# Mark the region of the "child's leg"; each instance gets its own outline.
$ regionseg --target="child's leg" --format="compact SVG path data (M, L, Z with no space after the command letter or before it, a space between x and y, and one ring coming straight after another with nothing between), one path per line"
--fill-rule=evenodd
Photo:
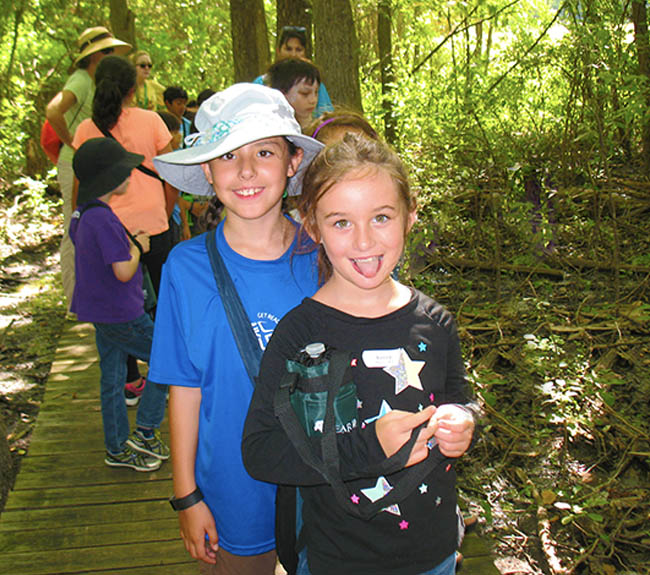
M127 353L121 350L115 341L113 335L116 329L125 324L95 324L96 336L96 344L100 359L101 376L100 381L100 394L105 446L108 452L114 455L122 451L129 434L129 425L126 406L123 397L123 388L126 375L126 361Z
M221 548L217 552L217 563L214 565L199 561L199 570L202 575L274 575L276 564L276 555L275 550L259 555L249 556L238 556L230 553Z
M164 416L166 401L166 387L148 381L141 398L136 417L136 426L149 429L159 428ZM143 315L129 323L129 337L120 344L125 352L145 362L149 363L153 334L153 322L148 314Z

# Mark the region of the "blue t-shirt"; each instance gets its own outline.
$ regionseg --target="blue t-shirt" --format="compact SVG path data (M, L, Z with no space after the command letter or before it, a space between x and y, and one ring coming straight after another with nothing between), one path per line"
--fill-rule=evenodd
M312 115L314 119L326 112L330 112L334 110L333 105L327 90L323 82L320 82L319 87L317 105ZM264 85L264 76L262 75L254 79L252 83Z
M244 424L253 389L230 329L211 268L205 242L207 235L203 234L179 244L171 252L163 269L148 378L156 383L200 388L202 395L199 417L198 443L195 470L196 480L215 519L220 546L232 554L255 555L274 549L275 486L252 479L244 469L241 454L241 442ZM225 240L222 221L217 228L216 243L240 296L260 345L264 349L275 327L284 314L317 290L316 250L306 254L294 254L295 242L280 259L265 261L248 259L232 250Z
M80 217L76 216L85 204L74 213L71 221L69 233L75 248L75 285L70 309L82 321L97 323L121 323L134 320L144 313L144 298L142 286L143 279L140 265L132 278L126 282L118 280L111 265L115 262L131 260L129 240L121 222L109 206L99 200L94 200L102 206L87 208Z

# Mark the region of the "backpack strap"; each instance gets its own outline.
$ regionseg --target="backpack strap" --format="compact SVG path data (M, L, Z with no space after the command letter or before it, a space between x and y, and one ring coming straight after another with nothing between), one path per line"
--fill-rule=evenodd
M205 234L206 245L213 273L230 326L241 357L252 384L255 385L262 356L262 350L254 333L247 315L235 286L216 245L216 229Z
M329 381L327 397L327 403L319 454L300 423L290 401L290 397L296 386L298 374L288 372L283 376L274 398L274 412L285 432L305 463L320 473L333 489L337 502L351 515L368 520L385 508L398 503L411 493L436 466L446 458L438 451L432 451L425 460L409 468L402 476L399 482L383 497L374 502L354 503L349 490L341 476L334 403L350 363L351 354L335 351L330 358ZM410 439L394 454L372 469L372 474L378 476L393 473L404 468L421 429L425 427L426 423L413 430Z
M164 184L164 180L160 176L158 173L140 164L135 168L143 173L159 181ZM102 133L105 137L110 138L116 140L116 139L109 130L104 129L99 126L95 123L96 126Z

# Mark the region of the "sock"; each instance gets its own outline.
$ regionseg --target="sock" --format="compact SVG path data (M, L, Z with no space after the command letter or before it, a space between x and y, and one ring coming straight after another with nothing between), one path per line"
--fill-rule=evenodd
M147 439L149 439L153 438L154 434L154 430L153 429L149 429L138 426L137 430L141 435Z

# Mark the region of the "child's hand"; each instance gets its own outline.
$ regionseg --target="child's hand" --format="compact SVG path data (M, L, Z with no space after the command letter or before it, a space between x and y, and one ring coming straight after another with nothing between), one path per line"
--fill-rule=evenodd
M213 516L203 500L187 509L179 512L179 516L180 532L186 548L193 558L212 564L216 564L216 552L219 548L218 543L218 536Z
M465 453L471 442L472 437L475 424L472 416L468 411L457 405L453 404L443 404L437 408L436 412L432 417L429 425L436 428L434 435L438 442L439 448L442 454L448 457L458 457Z
M431 420L435 410L435 406L430 406L416 413L397 410L393 410L382 417L377 421L375 429L378 440L387 457L394 455L410 438L413 430L423 423ZM437 426L430 425L421 430L413 447L406 467L416 464L425 459L429 453L427 443L437 430Z
M138 231L134 236L140 245L142 249L142 253L147 253L150 249L150 235L146 232L142 231Z

